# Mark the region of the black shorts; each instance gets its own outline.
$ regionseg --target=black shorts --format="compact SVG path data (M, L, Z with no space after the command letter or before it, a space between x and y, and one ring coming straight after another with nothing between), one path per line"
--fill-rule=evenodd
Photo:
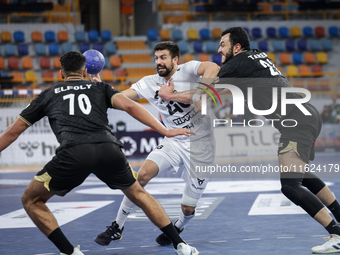
M306 108L312 115L307 116L302 113L300 109L296 109L291 112L285 119L293 119L297 121L297 126L293 127L284 127L279 130L281 134L279 143L278 154L287 152L292 150L296 152L304 162L309 163L310 160L314 160L315 154L315 150L314 145L317 138L321 130L322 122L321 116L317 110L312 105L308 104L303 104ZM290 126L294 126L295 122L286 120L283 124Z
M74 188L78 186L92 173L105 183L112 189L119 189L123 190L131 186L137 180L137 173L133 171L121 149L116 143L105 142L107 143L82 144L61 149L51 161L46 164L42 170L37 173L34 179L38 181L43 182L46 188L53 193L62 197Z

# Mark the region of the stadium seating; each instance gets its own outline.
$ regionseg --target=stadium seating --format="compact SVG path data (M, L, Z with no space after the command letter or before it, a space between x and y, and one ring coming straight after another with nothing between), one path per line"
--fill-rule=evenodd
M8 31L2 31L0 35L1 41L4 42L11 42L11 33Z
M32 41L35 42L42 42L42 33L39 31L33 31L31 34Z
M216 53L217 54L213 54L212 57L212 62L216 63L217 65L221 65L222 63L222 59L221 55Z
M181 54L185 54L185 53L189 52L189 46L187 42L188 41L181 40L183 41L179 41L178 44Z
M191 54L185 54L183 58L184 60L183 59L184 63L194 60L194 56Z
M212 37L216 39L220 39L221 33L222 33L222 29L220 28L213 28L212 31Z
M269 53L266 53L269 59L271 59L274 64L276 60L276 58L275 54L271 53L267 52Z
M102 79L112 79L113 77L113 71L109 69L104 69L101 74Z
M274 27L268 27L266 30L267 37L271 38L275 38L276 36L276 28Z
M6 56L12 56L16 54L16 50L14 44L10 43L7 43L4 47L4 52Z
M307 26L303 28L303 36L306 37L312 37L313 35L313 31L312 27L308 26Z
M217 44L213 41L209 41L205 42L205 48L206 52L211 53L216 53L218 48L217 49Z
M13 69L19 69L19 59L17 57L13 56L12 56L8 58L8 68Z
M52 55L58 55L59 53L59 45L56 43L50 43L48 49L49 47L49 54Z
M17 46L18 54L22 56L27 55L29 54L28 47L29 46L25 43L21 43L23 44L18 44Z
M323 52L317 52L316 57L316 61L320 64L326 64L328 62L328 58L327 53Z
M111 68L110 59L108 58L110 57L104 56L105 61L105 65L104 68L109 69Z
M46 45L42 43L36 43L34 47L35 47L35 51L37 55L46 55Z
M125 70L123 69L117 69L115 72L115 76L118 77L126 77L127 75Z
M84 31L76 31L75 34L75 38L77 42L85 42L86 40L86 36Z
M57 55L56 57L53 57L53 67L56 69L61 69L61 66L60 59Z
M311 91L317 91L318 89L318 80L314 78L308 78L306 81L306 88Z
M319 51L320 49L320 43L318 39L310 39L309 42L309 49L312 51Z
M311 52L306 52L304 55L304 59L305 63L310 64L314 64L315 62L315 54Z
M4 57L0 57L0 69L5 69L6 67L6 59Z
M250 49L257 49L257 45L255 41L251 40L250 43Z
M110 59L110 63L112 67L120 67L121 65L121 58L119 56L113 55L115 56L111 56Z
M147 47L145 43L145 41L117 41L116 44L118 50L142 50L147 49Z
M121 59L123 63L149 63L151 62L151 58L149 53L145 53L147 54L125 54L121 55Z
M110 30L102 30L101 33L101 37L102 41L111 41L112 39L112 34Z
M59 32L58 30L57 36L59 41L62 42L67 42L68 40L68 32L64 30L60 30Z
M104 47L102 43L98 42L94 43L92 47L93 49L98 51L102 53L104 52Z
M329 39L324 38L324 39L321 40L321 44L322 50L327 51L331 51L332 49L332 41Z
M306 51L307 49L307 41L305 39L301 39L297 41L297 46L298 50L302 51Z
M107 42L104 47L106 51L106 53L110 55L115 54L117 50L116 45L112 42Z
M98 31L96 30L90 30L88 33L88 40L91 42L98 41L99 35Z
M289 53L283 52L284 53L280 53L279 57L280 59L280 63L283 64L290 64L291 62L291 55Z
M62 53L66 53L67 52L72 51L73 47L71 43L67 42L64 42L61 46Z
M314 28L314 30L315 36L320 37L324 37L325 35L325 31L324 27L320 26L318 26Z
M24 56L21 60L22 66L25 69L33 69L33 61L32 57L28 56Z
M252 37L255 38L261 38L262 36L262 32L261 28L257 27L254 27L252 30Z
M191 28L187 30L187 38L190 40L197 40L198 38L198 31L196 29L192 28Z
M260 51L264 51L264 52L268 51L268 42L265 40L261 40L263 41L259 41L258 44L258 48Z
M25 40L25 36L23 31L15 31L13 34L14 41L17 42L24 42Z
M182 30L178 29L173 29L175 30L172 30L171 36L174 41L179 41L183 39L183 37Z
M247 32L248 36L250 36L249 31L250 30L246 27L243 27L243 29ZM220 32L220 34L221 34L221 33Z
M55 40L55 32L53 31L47 31L44 33L45 41L48 42L54 42Z
M79 44L79 50L82 54L83 53L88 50L90 49L90 44L85 42L83 42Z
M310 67L307 65L300 65L299 68L299 73L302 75L306 75L310 74Z
M22 72L16 71L12 72L11 73L11 77L12 75L13 79L18 80L19 80L19 81L23 79L23 77Z
M294 76L298 75L298 69L296 65L288 65L286 71L287 69L287 75L290 76Z
M279 36L282 37L288 37L289 35L288 28L286 27L279 27Z
M50 69L51 65L51 61L49 57L43 56L42 58L41 56L39 63L40 61L40 67L43 69Z
M290 28L290 35L293 37L299 37L301 36L300 27L296 26L294 26Z
M45 70L44 72L43 70L42 77L42 78L49 79L54 78L54 72L50 70Z
M338 37L339 35L339 28L336 26L333 26L329 27L329 36L334 37Z
M147 36L148 40L149 40L153 41L158 39L158 30L154 29L149 29L147 32Z
M295 51L295 44L294 40L288 39L287 41L286 39L285 46L286 50L289 51Z
M208 61L210 61L210 55L209 54L201 53L203 54L199 54L199 59L197 59L201 62Z
M284 44L282 40L274 40L272 44L274 52L275 51L283 51L284 49Z
M25 80L28 81L35 81L37 76L36 73L36 72L29 70L31 71L26 71L25 74Z
M298 52L294 52L292 55L292 60L294 64L302 64L303 61L302 54Z
M161 29L159 32L160 39L163 40L170 40L170 30L166 29Z
M203 51L203 42L198 40L197 40L193 42L193 47L195 52L202 53Z
M209 29L205 28L202 28L199 32L200 37L203 41L204 40L210 39L210 33Z
M321 90L326 91L330 90L330 82L328 78L324 77L325 78L321 78L319 81L319 86Z
M323 70L321 65L317 64L315 65L313 65L311 69L312 72L315 73L322 73Z
M291 85L295 87L304 88L305 86L305 79L303 78L294 78L291 84Z

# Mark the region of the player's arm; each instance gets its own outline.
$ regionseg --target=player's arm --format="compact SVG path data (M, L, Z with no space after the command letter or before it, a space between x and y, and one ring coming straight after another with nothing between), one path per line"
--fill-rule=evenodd
M15 122L4 131L0 134L0 152L6 148L16 140L20 135L23 132L29 127L24 121L19 118L15 121Z
M152 128L163 135L168 136L166 137L171 137L179 135L183 135L190 136L191 131L189 129L181 128L172 129L168 129L162 124L145 108L140 104L131 100L125 95L123 93L119 93L112 97L112 104L114 108L119 109L125 111L133 117L142 123Z
M165 100L170 101L174 101L184 103L190 103L191 101L191 97L195 92L196 90L180 92L173 92L173 86L172 82L169 82L169 85L163 85L160 89L158 95ZM218 65L212 62L202 62L199 67L197 71L197 76L202 76L202 80L204 83L208 83L209 85L215 80L220 68ZM203 91L199 93L201 94Z

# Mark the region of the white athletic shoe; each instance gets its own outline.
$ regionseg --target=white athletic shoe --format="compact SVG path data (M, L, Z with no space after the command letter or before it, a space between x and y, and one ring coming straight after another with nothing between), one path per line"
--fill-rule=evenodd
M76 248L75 246L73 253L70 255L84 255L80 250L80 246L79 244ZM62 253L59 254L62 255L66 255L68 254Z
M176 253L179 255L197 255L199 254L198 250L194 247L192 247L188 245L185 243L179 243L177 247Z
M320 254L336 253L340 253L340 236L335 234L333 234L329 236L331 237L326 238L329 240L327 242L322 245L313 247L311 250L313 253Z

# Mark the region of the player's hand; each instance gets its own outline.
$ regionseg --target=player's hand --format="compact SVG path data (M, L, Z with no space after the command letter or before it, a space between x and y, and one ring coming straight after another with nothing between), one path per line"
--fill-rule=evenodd
M202 105L202 100L201 99L197 101L192 102L194 103L193 104L195 108L195 110L200 111L201 111Z
M164 85L160 87L158 94L161 98L165 100L170 101L170 98L173 93L174 87L174 86L173 82L169 81L169 85L164 84Z
M98 73L94 75L90 74L89 75L90 78L92 82L101 82L102 81L99 73Z
M172 137L180 135L190 136L190 134L196 135L195 134L195 133L189 129L185 128L177 128L173 129L168 129L166 135L164 136L168 137Z

